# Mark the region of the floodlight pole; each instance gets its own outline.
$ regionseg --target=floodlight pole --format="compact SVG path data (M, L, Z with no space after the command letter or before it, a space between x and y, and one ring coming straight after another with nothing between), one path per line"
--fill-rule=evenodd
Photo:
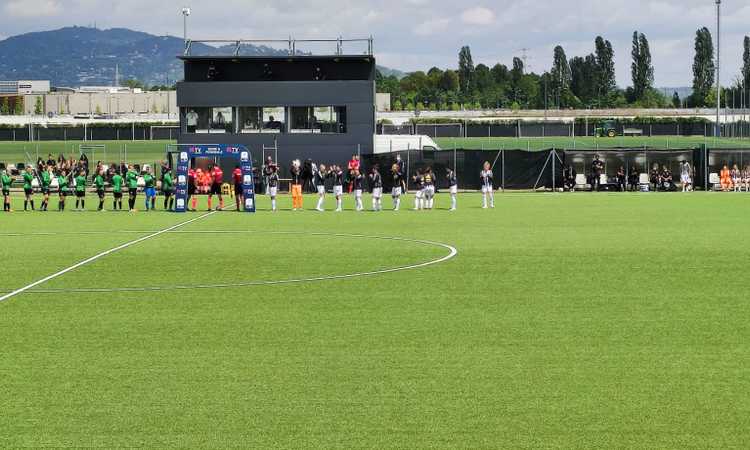
M187 48L188 39L187 36L187 21L188 15L189 17L191 13L191 9L188 7L183 7L181 11L183 16L183 33L185 48Z
M721 105L720 60L720 26L721 0L716 0L717 12L717 34L716 38L717 44L717 53L716 76L717 103L716 110L716 124L715 137L721 137L720 111Z

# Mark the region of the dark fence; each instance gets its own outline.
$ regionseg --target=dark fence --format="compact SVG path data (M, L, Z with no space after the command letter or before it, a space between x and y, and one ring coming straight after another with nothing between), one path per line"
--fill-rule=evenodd
M179 126L151 126L142 125L124 127L106 126L84 127L80 126L70 127L57 126L47 127L35 126L31 128L27 127L19 128L0 128L0 141L19 141L23 142L36 141L80 141L95 140L99 141L120 140L176 140L179 133Z
M647 174L654 167L669 168L678 182L682 162L687 161L692 167L694 183L697 188L705 188L710 175L719 172L724 165L731 167L736 164L740 168L750 165L750 150L732 149L711 150L701 148L697 149L665 150L621 149L601 150L555 150L532 152L517 150L484 151L478 150L430 151L414 150L399 152L410 178L418 170L431 167L438 177L438 188L447 188L446 167L455 168L461 189L475 190L480 188L479 174L485 161L492 165L497 188L524 190L561 188L562 184L562 172L566 165L572 166L578 174L590 176L592 163L597 155L604 164L604 174L613 180L621 166L627 174L634 168L641 174ZM366 171L377 164L385 175L395 160L395 154L363 155L363 166Z

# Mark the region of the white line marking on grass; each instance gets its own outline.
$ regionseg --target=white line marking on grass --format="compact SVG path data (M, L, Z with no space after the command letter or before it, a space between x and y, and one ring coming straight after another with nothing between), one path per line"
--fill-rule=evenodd
M93 256L60 271L4 295L0 296L0 303L15 296L30 290L37 286L56 278L99 259L103 257L150 239L169 232L176 229L215 214L218 211L213 211L195 218L185 221L164 229L121 245Z
M337 275L330 275L284 280L266 280L231 283L188 285L109 288L34 289L29 292L40 294L67 293L102 293L125 292L145 292L175 290L232 288L256 286L292 284L298 283L337 280L377 275L423 268L445 262L455 257L459 253L456 248L448 244L432 241L398 237L376 236L357 234L310 232L282 231L222 230L215 231L205 230L197 230L193 231L185 230L173 231L175 227L162 233L177 234L243 234L247 233L262 234L319 236L342 237L385 240L414 243L448 249L448 254L440 258L419 263L377 270Z

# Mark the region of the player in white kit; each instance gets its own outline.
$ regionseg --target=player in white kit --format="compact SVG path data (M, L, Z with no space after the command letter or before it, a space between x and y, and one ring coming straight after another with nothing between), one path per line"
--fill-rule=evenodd
M398 164L393 164L391 169L392 185L392 196L394 207L394 211L399 211L402 192L403 179L403 175Z
M687 192L692 191L692 176L691 172L692 172L690 164L686 161L683 161L681 165L681 177L680 175L682 186L682 192Z
M327 169L325 165L321 164L315 172L313 181L319 196L318 202L316 208L317 211L324 212L324 207L323 209L324 204L326 191L325 186L325 180L327 176Z

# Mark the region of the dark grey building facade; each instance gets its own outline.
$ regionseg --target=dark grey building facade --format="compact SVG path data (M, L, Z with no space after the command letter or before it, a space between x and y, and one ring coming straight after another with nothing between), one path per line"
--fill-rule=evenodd
M371 154L374 149L375 127L375 59L369 55L337 55L327 56L250 57L240 56L183 56L185 71L184 81L177 84L177 103L180 109L179 144L244 144L250 149L257 164L267 156L277 157L282 168L294 159L312 159L317 162L343 164L354 154Z

